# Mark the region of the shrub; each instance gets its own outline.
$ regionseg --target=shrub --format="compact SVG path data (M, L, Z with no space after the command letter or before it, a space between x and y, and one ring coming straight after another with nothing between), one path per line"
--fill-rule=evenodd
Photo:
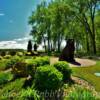
M17 52L17 55L21 57L25 54L22 52Z
M12 73L16 76L22 76L20 77L28 76L27 65L25 62L22 62L20 61L18 62L14 65L12 69Z
M51 64L50 63L49 57L36 57L36 59L33 59L33 64L37 67L47 65Z
M3 50L0 54L1 56L5 56L6 54L5 50L4 52Z
M35 84L36 88L40 91L44 91L47 90L48 91L55 90L59 89L62 85L62 81L63 75L62 76L61 72L58 71L58 70L51 66L40 66L42 67L38 67L36 71L35 78Z
M71 74L72 73L71 69L70 69L68 64L64 61L60 61L56 63L55 62L54 67L63 74L63 81L70 80Z
M16 55L16 51L15 50L13 51L12 49L10 52L9 50L9 55L14 56Z
M10 59L11 57L11 55L6 55L5 54L4 59Z
M14 57L13 57L6 62L6 69L11 68L19 61L24 60L19 57L17 56Z
M25 63L30 63L35 65L37 67L45 65L49 65L50 63L49 57L45 56L46 57L39 57L33 58L29 59L31 58L24 60L27 62Z
M26 54L24 55L28 56L32 56L32 52L26 52Z
M36 90L34 89L29 88L25 89L27 90L23 89L20 94L19 100L40 100L40 96L38 95Z
M33 78L36 71L36 67L31 63L28 63L27 66L27 73L33 77L31 78Z
M5 73L1 72L0 75L0 85L5 83L9 81L13 78L13 75L10 73Z

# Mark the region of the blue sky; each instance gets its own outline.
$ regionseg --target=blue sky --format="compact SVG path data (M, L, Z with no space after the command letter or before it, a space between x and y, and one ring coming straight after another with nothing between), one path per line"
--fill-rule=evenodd
M0 41L5 41L6 39L6 41L18 38L24 37L28 35L30 31L30 26L28 24L28 18L31 14L34 9L41 0L0 0Z

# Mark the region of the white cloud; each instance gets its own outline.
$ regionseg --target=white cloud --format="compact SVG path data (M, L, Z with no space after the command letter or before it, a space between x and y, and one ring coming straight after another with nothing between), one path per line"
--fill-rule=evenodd
M31 38L32 41L32 37L31 36L27 36L29 37L20 38L8 41L0 41L0 49L25 49L26 51L28 42ZM42 46L40 45L38 49L41 50L43 50ZM34 44L34 43L33 42L33 44Z
M0 16L4 16L5 14L4 13L0 13Z
M8 41L0 41L0 49L27 49L27 45L28 41L30 38L31 37L23 37L25 38L20 38Z

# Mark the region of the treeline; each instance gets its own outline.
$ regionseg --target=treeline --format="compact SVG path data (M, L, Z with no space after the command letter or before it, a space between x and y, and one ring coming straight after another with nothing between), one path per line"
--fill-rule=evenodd
M36 10L32 12L32 14L29 18L29 23L32 27L31 34L33 37L35 42L36 42L39 44L44 43L44 47L46 51L57 50L59 53L61 49L61 44L63 40L66 40L70 38L74 38L75 40L76 50L79 51L83 51L88 53L95 54L100 51L100 28L99 30L100 24L100 0L52 0L50 3L46 2L42 2L42 3L38 5Z

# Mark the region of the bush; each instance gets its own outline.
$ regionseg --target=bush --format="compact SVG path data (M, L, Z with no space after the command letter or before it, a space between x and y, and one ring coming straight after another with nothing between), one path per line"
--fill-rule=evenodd
M27 65L25 62L20 62L22 61L18 62L14 65L12 69L12 73L17 77L17 76L20 77L24 77L28 76Z
M38 95L36 90L34 89L29 88L25 89L27 90L23 89L20 94L19 100L40 100L40 96Z
M70 80L71 74L72 73L71 69L70 69L68 64L66 64L68 63L64 61L60 61L56 63L55 62L54 67L63 74L63 81L65 81Z
M28 63L27 66L27 73L32 76L33 79L34 76L36 71L36 67L31 63Z
M0 85L5 83L9 81L13 78L13 75L10 73L5 73L1 72L0 75Z
M59 89L62 85L62 81L63 75L62 76L61 72L58 71L58 70L51 66L40 66L42 67L38 67L35 75L35 84L36 88L40 91L44 91L47 90L48 91L55 90Z
M37 58L30 59L26 59L25 61L27 64L27 69L32 77L33 75L34 77L35 70L36 72L37 67L47 65L49 65L50 61L49 62L49 57L35 57Z
M16 55L16 50L12 51L14 50L10 50L9 53L9 55L14 56Z
M39 67L40 66L49 65L50 63L49 57L35 57L37 58L33 59L33 61L30 61L35 65L33 66Z
M0 54L1 56L5 56L6 54L5 50L4 52L3 50Z
M4 59L10 59L11 57L11 55L6 55L5 54Z
M6 69L11 68L19 61L24 60L19 57L17 56L14 57L13 57L6 62Z
M25 54L22 52L17 52L17 55L21 57Z

